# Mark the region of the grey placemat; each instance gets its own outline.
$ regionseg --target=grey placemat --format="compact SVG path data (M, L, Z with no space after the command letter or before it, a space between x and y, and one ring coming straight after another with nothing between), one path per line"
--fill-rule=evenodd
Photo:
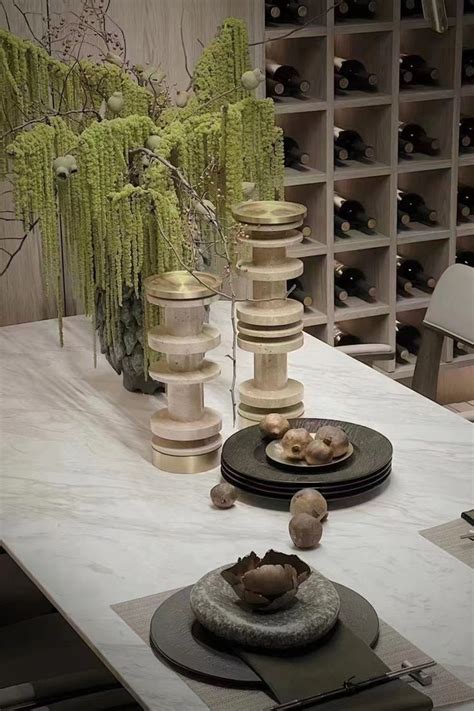
M211 711L267 711L274 704L263 691L219 687L192 679L179 674L192 691L201 698ZM165 592L113 605L111 607L145 643L149 645L149 629L152 616L159 605L177 590L171 590ZM387 624L380 619L380 636L375 650L378 656L391 668L399 668L403 660L408 660L414 664L425 662L430 658ZM430 672L433 676L433 684L428 687L416 686L419 690L431 697L436 708L474 699L474 689L462 682L440 665L436 665Z
M467 565L474 569L474 541L467 539L460 540L460 536L466 533L473 528L468 522L461 518L455 520L438 526L423 530L419 532L425 538Z

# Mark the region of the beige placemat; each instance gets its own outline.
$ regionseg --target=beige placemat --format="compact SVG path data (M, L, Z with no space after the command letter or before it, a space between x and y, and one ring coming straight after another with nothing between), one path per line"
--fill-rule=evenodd
M466 533L473 528L468 522L461 518L455 520L438 526L423 530L419 532L425 538L472 568L474 568L474 541L467 539L460 539L460 536Z
M226 687L219 687L192 679L179 674L192 691L201 698L211 711L265 711L271 708L274 703L263 691L238 689ZM414 664L425 662L430 658L387 624L380 619L380 636L375 650L378 656L392 669L400 667L402 661L407 660ZM149 629L152 616L159 605L177 590L160 593L110 606L139 636L145 643L149 645ZM433 675L433 684L428 687L415 686L433 699L434 708L474 699L474 689L465 684L441 666L437 665L428 671Z

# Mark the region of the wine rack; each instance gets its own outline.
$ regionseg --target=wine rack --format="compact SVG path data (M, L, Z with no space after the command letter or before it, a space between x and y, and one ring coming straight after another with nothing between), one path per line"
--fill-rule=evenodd
M463 0L446 0L449 27L442 36L432 31L422 16L401 18L401 0L378 0L374 18L335 20L332 0L302 0L308 9L306 24L265 25L263 0L258 36L267 41L255 47L257 64L264 67L266 58L294 67L311 85L306 95L274 97L277 122L309 157L309 164L285 169L285 199L306 204L309 233L290 253L304 260L305 269L300 281L304 291L312 297L312 303L304 309L305 330L333 346L335 325L366 342L384 342L396 350L396 320L420 326L431 295L415 286L407 295L397 292L397 256L418 260L435 279L455 260L456 250L474 251L474 211L467 219L457 217L457 182L474 186L474 145L459 149L459 117L474 116L474 80L462 80L462 48L474 49L474 13L464 15ZM377 289L376 298L368 301L352 296L334 306L334 259L348 266L362 269L366 277ZM373 230L352 229L334 234L334 193L360 202L377 224ZM367 72L377 75L377 88L362 91L355 88L335 89L334 57L361 60ZM358 131L364 143L374 149L373 159L339 161L334 159L334 127ZM425 224L412 219L403 226L398 222L397 191L418 193L436 214L436 224ZM439 140L432 154L414 150L408 155L399 155L398 123L421 125L428 136ZM400 89L400 53L421 55L429 67L436 68L436 81L424 83L415 81ZM404 364L397 359L376 362L376 366L395 378L409 378L414 372L414 358ZM474 354L457 355L450 340L444 344L443 367L474 363Z

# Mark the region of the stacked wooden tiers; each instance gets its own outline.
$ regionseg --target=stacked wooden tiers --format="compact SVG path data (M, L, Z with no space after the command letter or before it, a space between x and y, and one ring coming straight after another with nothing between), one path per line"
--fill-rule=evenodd
M312 418L301 418L291 421L291 426L297 428L302 427L313 433L322 425L334 425L344 428L354 448L354 453L349 459L324 469L303 473L301 469L292 468L290 464L282 468L267 458L265 451L268 441L263 438L258 426L249 427L234 434L224 444L221 459L221 472L226 481L249 493L278 500L289 500L299 490L306 487L316 488L328 500L343 499L368 493L381 486L390 475L392 463L392 446L388 439L372 429L356 424L332 420Z
M218 465L218 456L221 444L221 415L216 411L204 406L203 384L219 376L221 368L215 363L203 357L206 352L220 344L220 334L215 327L205 323L205 307L217 298L221 280L212 274L197 272L193 275L182 270L149 277L144 284L148 303L161 307L164 313L164 323L149 330L148 339L149 348L165 356L150 366L149 374L152 378L167 385L168 406L157 411L151 418L153 464L166 471L181 473L194 473L207 470Z
M236 206L233 210L234 218L241 223L243 232L239 238L240 242L252 248L252 256L250 261L239 260L237 267L240 274L253 283L253 300L237 304L238 330L238 346L244 350L254 353L254 378L241 383L239 388L240 400L238 409L241 425L252 425L270 412L278 412L287 417L297 417L303 414L303 385L287 376L287 354L300 348L303 343L303 304L286 297L287 281L302 275L303 267L301 260L287 255L287 249L300 243L304 239L299 229L306 214L306 207L297 203L266 201L250 201Z

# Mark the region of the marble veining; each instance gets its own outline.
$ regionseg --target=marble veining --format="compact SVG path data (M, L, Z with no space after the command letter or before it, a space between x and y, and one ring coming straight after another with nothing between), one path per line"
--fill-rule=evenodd
M48 321L0 329L1 456L2 460L0 537L6 547L146 709L169 711L204 709L203 703L175 673L155 659L151 651L110 608L111 604L194 583L202 574L252 550L262 554L271 547L295 553L287 532L289 512L255 505L255 500L245 496L231 510L219 511L211 507L208 489L219 480L219 471L190 476L162 473L151 465L149 418L165 397L129 394L101 355L97 369L93 368L90 324L82 317L65 318L65 349L58 347L56 322ZM299 555L326 576L364 594L385 621L465 681L473 685L474 627L474 571L420 536L419 531L456 518L473 504L474 427L459 417L307 335L303 347L289 356L289 369L305 386L305 415L345 419L376 428L390 439L394 447L393 472L389 484L373 499L331 510L319 548ZM223 413L223 436L233 433L228 389L231 377L229 305L213 304L211 319L222 333L222 344L212 353L222 370L221 377L206 387L206 403ZM251 353L238 352L238 381L252 376Z

